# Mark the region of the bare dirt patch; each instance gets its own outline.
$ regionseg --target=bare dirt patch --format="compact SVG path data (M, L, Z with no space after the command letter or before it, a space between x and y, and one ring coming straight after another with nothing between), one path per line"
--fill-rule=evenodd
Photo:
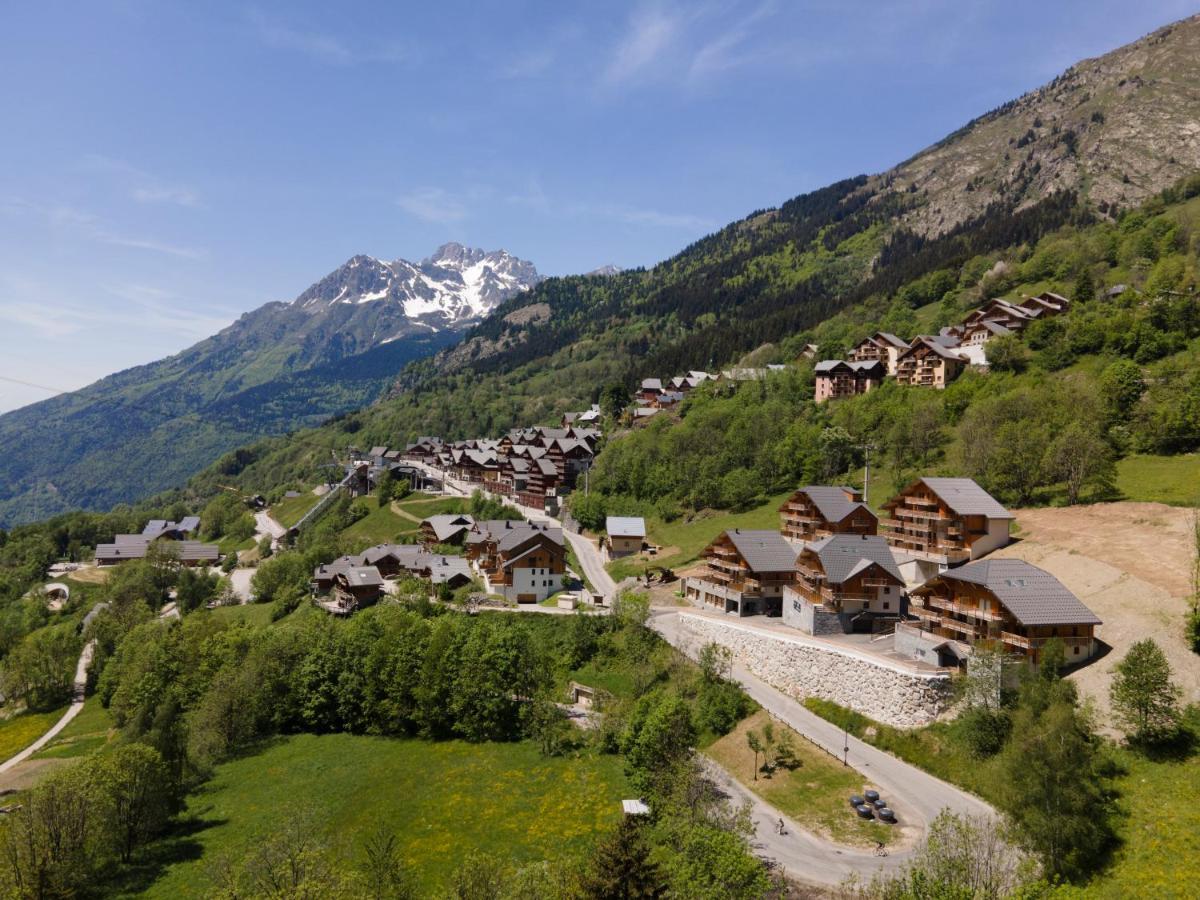
M66 575L66 579L82 583L93 584L102 584L107 581L111 570L107 568L101 568L94 566L85 566L70 572Z
M1188 703L1200 700L1200 657L1190 651L1183 638L1192 553L1191 510L1152 503L1132 502L1049 509L1017 510L1020 540L994 555L1023 559L1052 573L1104 621L1097 634L1111 651L1070 675L1083 693L1095 701L1103 725L1111 726L1108 693L1113 668L1134 642L1150 636L1164 649Z
M0 774L0 790L11 790L24 791L32 788L53 769L72 762L68 759L50 758L42 759L29 759Z

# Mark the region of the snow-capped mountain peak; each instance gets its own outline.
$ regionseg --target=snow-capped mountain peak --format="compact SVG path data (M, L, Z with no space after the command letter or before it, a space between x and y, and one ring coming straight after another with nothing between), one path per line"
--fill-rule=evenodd
M486 251L451 242L440 246L433 254L416 264L403 259L386 262L364 254L355 257L300 295L293 303L313 315L333 315L348 324L366 316L371 319L372 343L384 343L417 331L461 329L485 316L502 302L540 282L541 278L533 264L513 256L505 250Z

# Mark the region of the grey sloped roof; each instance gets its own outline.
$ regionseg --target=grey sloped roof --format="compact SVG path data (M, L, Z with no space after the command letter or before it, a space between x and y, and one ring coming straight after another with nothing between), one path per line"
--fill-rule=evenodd
M641 383L641 390L646 390L663 391L663 385L661 379L657 378L645 378Z
M855 361L847 363L848 367L860 374L876 374L883 376L886 372L886 366L881 360L867 360L865 361Z
M355 586L382 586L383 580L377 568L373 566L357 566L348 568L339 573L344 576L348 583Z
M606 532L609 536L626 537L646 537L646 528L644 518L640 517L628 517L608 516L606 520Z
M947 580L967 582L985 587L1007 608L1022 625L1101 624L1101 620L1059 581L1051 574L1022 560L1014 559L989 559L977 561L945 572L939 577Z
M430 574L430 579L433 584L439 584L453 580L456 576L461 576L468 581L473 577L468 561L461 557L453 556L436 556L431 559L429 564Z
M851 500L849 496L851 488L840 486L812 485L801 488L797 493L806 494L826 520L830 522L840 522L857 509L865 510L875 519L874 513L864 503Z
M875 563L900 583L905 583L891 549L884 537L839 534L830 536L810 544L809 549L818 556L829 584L840 584Z
M443 514L432 516L424 520L422 524L429 524L434 532L436 538L441 541L473 526L475 521L471 516L458 514Z
M823 360L816 363L814 367L814 371L819 373L833 371L840 367L848 367L848 364L842 360Z
M797 549L776 530L752 530L734 529L725 532L751 570L758 572L780 572L794 569L798 553Z
M891 344L899 348L907 349L910 344L906 341L893 334L885 332L878 332L878 337Z
M952 510L960 515L982 515L992 518L1012 519L1016 517L1006 509L971 478L938 477L925 477L920 480L942 500Z
M561 546L565 544L561 528L548 528L535 526L524 523L526 527L513 529L504 533L497 541L498 550L505 551L514 549L529 540L539 535L544 535L552 542Z
M389 557L393 558L402 566L407 567L422 551L421 546L414 544L380 544L367 549L357 556L362 565L374 566L382 560Z

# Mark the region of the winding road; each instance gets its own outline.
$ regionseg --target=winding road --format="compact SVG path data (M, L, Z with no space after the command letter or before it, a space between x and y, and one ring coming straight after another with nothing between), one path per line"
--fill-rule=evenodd
M944 809L975 817L995 817L995 811L984 801L856 738L806 709L801 703L753 675L741 663L734 662L731 675L755 701L771 715L835 757L844 760L886 796L902 821L925 826ZM811 834L730 778L729 791L752 800L757 834L752 842L761 856L775 860L793 877L820 884L840 884L848 874L856 873L869 879L876 872L894 869L910 859L912 850L881 858L825 841ZM693 656L697 648L681 632L677 608L655 608L650 625L679 650ZM789 824L789 835L777 836L773 826L782 816Z

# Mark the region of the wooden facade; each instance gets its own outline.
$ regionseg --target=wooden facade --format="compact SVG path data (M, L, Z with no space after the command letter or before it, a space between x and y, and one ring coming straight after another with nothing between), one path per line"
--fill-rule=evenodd
M810 486L796 491L780 508L781 532L785 538L796 541L809 542L829 535L843 533L866 535L875 535L878 529L878 518L862 501L862 493L854 488L839 486Z
M865 393L881 385L887 372L885 364L876 360L861 362L849 362L841 360L825 360L818 363L814 369L815 376L814 387L814 401L818 403Z
M777 531L749 531L736 529L721 533L703 552L704 569L684 581L685 596L697 603L742 616L761 613L778 615L781 609L783 589L794 580L796 551Z
M886 515L879 523L885 538L892 547L915 557L944 565L956 565L979 557L1009 542L1009 524L1014 517L972 480L963 478L922 478L912 483L883 505Z
M913 346L898 358L895 374L897 383L904 385L930 387L941 389L955 379L968 364L968 360L951 348L933 338L920 337L913 341Z
M990 642L1010 653L1020 655L1037 664L1046 641L1057 639L1064 644L1067 663L1084 661L1095 653L1095 627L1101 623L1097 617L1047 573L1018 559L971 564L960 570L950 570L913 591L909 612L918 618L920 631L935 637L950 639L973 645L980 642ZM981 566L997 569L996 573L975 578L971 570Z

